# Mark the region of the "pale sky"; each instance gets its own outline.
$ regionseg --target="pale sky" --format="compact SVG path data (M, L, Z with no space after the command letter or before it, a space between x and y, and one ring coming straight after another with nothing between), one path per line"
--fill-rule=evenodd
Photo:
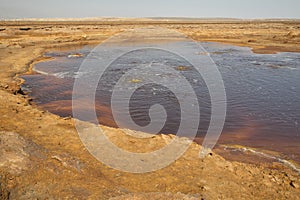
M200 17L209 18L213 17L234 18L296 18L300 19L300 0L146 0L148 1L142 0L0 0L0 18L60 18L105 17Z

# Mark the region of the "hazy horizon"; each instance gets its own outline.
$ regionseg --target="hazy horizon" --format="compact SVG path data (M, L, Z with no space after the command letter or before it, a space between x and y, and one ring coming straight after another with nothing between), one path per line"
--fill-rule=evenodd
M40 18L93 18L97 17L102 18L153 18L157 17L166 18L225 18L248 19L300 19L300 1L296 0L280 0L276 1L268 0L246 0L242 1L238 0L212 0L208 1L202 0L166 0L162 1L158 0L147 1L137 0L129 0L125 1L117 0L92 0L88 1L78 0L68 0L62 1L54 0L50 1L32 0L21 1L15 0L0 0L0 19L7 19Z

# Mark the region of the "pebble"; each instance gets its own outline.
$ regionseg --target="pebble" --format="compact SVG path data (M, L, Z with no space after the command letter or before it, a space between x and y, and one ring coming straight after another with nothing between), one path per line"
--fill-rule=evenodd
M295 183L297 182L291 181L290 184L292 187L298 189L299 188L299 184Z

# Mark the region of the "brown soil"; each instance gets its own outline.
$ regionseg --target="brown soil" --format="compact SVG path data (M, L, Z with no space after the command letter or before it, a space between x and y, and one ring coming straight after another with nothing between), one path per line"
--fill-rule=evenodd
M299 44L300 40L300 22L294 21L269 21L202 22L175 22L141 22L137 21L111 22L0 22L0 165L0 199L141 199L300 199L300 176L296 172L275 163L273 169L262 165L233 162L228 161L214 153L203 159L199 159L198 154L201 147L194 143L181 158L166 168L154 172L142 174L132 174L114 170L97 161L84 147L79 138L74 126L74 120L69 118L62 118L45 111L32 104L29 97L23 94L19 87L22 81L17 75L28 71L32 63L38 61L45 51L52 49L62 49L77 45L96 44L116 33L126 29L148 25L162 26L179 30L194 39L204 41L215 41L252 47L255 52L270 53L281 51L293 51L300 52ZM166 144L166 136L159 135L150 139L137 141L124 135L121 130L107 127L103 127L115 143L131 151L140 152L146 152L160 147Z

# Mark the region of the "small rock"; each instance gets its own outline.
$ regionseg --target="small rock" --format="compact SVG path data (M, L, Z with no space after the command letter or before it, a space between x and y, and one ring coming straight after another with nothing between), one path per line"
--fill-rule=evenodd
M185 66L177 66L176 69L178 71L185 71L189 70L189 67Z
M173 139L171 136L172 135L168 135L162 134L161 136L162 138L165 142L167 144L171 143Z
M207 186L202 186L201 189L203 191L207 191L211 189Z
M138 79L132 79L128 82L135 83L139 83L143 81L139 79Z
M83 54L77 53L73 54L71 54L66 57L70 58L78 58L83 57Z
M71 120L71 116L67 116L69 117L64 117L63 120Z
M299 188L299 184L295 183L297 182L291 181L290 183L290 187L291 186L294 188L298 189Z
M23 27L25 28L19 28L19 30L24 31L28 31L32 29L28 27Z

